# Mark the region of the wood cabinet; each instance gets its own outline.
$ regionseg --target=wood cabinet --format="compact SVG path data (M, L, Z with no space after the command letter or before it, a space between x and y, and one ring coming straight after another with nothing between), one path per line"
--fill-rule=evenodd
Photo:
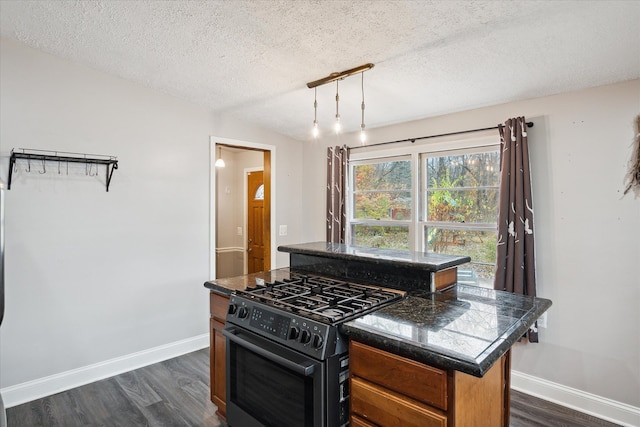
M500 426L509 427L509 352L504 356L481 378L450 370L442 370L351 340L350 347L350 420L354 427L405 427Z
M222 333L229 303L229 297L214 292L210 292L210 384L211 400L218 408L217 415L226 420L226 343L224 335Z

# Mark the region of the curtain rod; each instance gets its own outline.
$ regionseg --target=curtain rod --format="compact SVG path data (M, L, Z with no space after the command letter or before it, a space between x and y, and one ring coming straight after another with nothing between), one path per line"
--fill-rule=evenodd
M447 136L463 134L477 132L490 130L499 129L504 127L504 125L498 125L498 126L483 128L460 131L441 134L412 138L386 142L358 146L352 147L348 147L352 150L366 148L376 146L398 143L404 142L408 142L415 143L416 140L419 140L433 138ZM530 128L534 126L534 122L526 122L527 127Z

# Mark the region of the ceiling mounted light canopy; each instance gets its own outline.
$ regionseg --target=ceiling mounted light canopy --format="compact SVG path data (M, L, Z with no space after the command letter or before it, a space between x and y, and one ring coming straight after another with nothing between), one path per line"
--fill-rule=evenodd
M311 82L307 83L307 88L314 88L314 117L312 135L317 139L319 132L317 118L317 87L335 81L336 83L336 119L334 127L337 135L342 129L342 124L340 120L339 107L339 80L341 80L352 75L358 74L362 74L361 87L362 94L361 111L360 139L363 144L366 140L364 117L365 104L364 101L364 80L363 73L368 70L374 67L374 63L369 63L340 72L335 72L324 78Z

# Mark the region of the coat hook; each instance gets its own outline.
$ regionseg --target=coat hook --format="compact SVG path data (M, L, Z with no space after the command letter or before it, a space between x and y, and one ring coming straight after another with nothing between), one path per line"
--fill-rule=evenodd
M60 175L61 173L60 165L61 161L59 157L58 156L58 155L57 151L55 154L57 158L58 157L58 174Z
M24 170L29 173L30 173L31 170L30 157L29 155L27 158L27 163L28 165L26 169Z
M44 174L46 173L45 160L43 157L42 162L42 171L39 171L40 174Z

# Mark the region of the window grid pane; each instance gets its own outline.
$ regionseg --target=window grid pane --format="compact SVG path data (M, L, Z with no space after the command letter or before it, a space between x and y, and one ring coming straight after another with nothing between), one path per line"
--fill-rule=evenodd
M382 226L363 224L352 224L352 244L360 246L383 248L392 249L409 250L409 226Z

